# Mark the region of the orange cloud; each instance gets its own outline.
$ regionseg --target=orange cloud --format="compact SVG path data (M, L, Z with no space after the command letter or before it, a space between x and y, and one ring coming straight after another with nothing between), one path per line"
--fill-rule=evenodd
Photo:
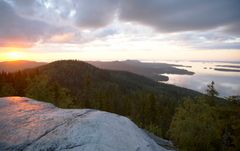
M57 42L62 43L71 41L74 37L74 34L72 33L65 33L61 34L54 35L48 40L51 42Z
M12 38L10 39L0 39L0 47L4 47L17 48L28 48L33 46L34 44L35 43L25 40L18 39Z

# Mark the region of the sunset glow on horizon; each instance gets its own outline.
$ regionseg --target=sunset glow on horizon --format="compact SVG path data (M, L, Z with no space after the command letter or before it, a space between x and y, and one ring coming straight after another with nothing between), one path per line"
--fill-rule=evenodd
M31 58L27 58L25 55L23 48L13 47L4 47L3 50L4 50L3 52L0 47L0 51L1 49L0 53L1 52L0 60L7 61L21 60L24 59L29 59Z

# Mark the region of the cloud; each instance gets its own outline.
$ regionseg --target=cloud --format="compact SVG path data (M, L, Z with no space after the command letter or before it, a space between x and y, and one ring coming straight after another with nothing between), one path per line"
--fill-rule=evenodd
M54 27L43 22L31 19L28 19L17 15L15 11L13 10L9 4L3 1L0 1L0 15L1 13L0 22L0 47L11 46L17 47L18 46L22 47L26 47L30 46L35 42L46 37L47 37L53 33L55 33L58 29Z
M180 44L181 46L188 47L199 50L203 50L208 49L208 50L213 49L240 49L240 38L236 36L230 35L226 33L217 32L216 30L211 30L213 31L199 32L188 32L172 34L171 36L171 34L166 38L164 39L167 41L171 41L173 45Z
M47 23L51 25L58 26L66 26L72 24L71 12L73 11L74 6L71 0L57 1L59 0L11 0L7 0L8 4L9 3L19 16L27 18L29 18Z
M119 0L90 0L92 1L86 0L66 0L62 1L56 0L44 0L46 1L38 0L28 0L24 1L14 0L9 0L18 13L25 16L30 17L41 20L45 20L45 21L55 25L60 24L73 24L81 29L94 29L102 27L107 25L111 23L114 18L119 4Z
M56 0L26 0L22 1L16 0L7 0L19 14L41 20L50 24L60 25L65 24L73 24L82 29L89 28L94 29L106 26L112 23L115 19L119 19L122 21L135 22L153 27L161 32L180 32L184 31L207 30L219 27L226 27L226 30L239 32L240 16L239 8L240 4L240 0L203 0L199 1L187 0L168 0L170 1L162 0L90 0L77 0L79 1L69 0L62 1Z
M158 37L162 34L167 39L174 44L185 43L194 47L204 49L210 48L211 49L239 49L239 40L235 40L240 36L240 13L239 8L240 4L240 0L202 0L198 1L190 0L103 0L66 0L62 1L58 0L2 0L0 3L0 47L13 45L14 46L29 47L33 45L37 42L48 43L65 43L74 44L85 43L99 39L104 40L105 37L116 35L126 35L136 41L146 39L147 41L151 37ZM230 43L228 41L236 41Z
M76 25L82 28L97 28L105 26L111 23L114 19L118 6L119 0L80 0L78 1L74 1L75 3L76 16L75 17Z
M193 0L147 0L122 0L120 12L120 19L125 21L141 23L147 25L151 26L161 32L175 32L188 31L203 30L207 30L223 26L234 25L240 22L240 10L239 12L240 0L201 0L197 1Z
M235 22L237 23L230 24L223 29L224 32L234 35L239 36L240 34L240 22Z
M51 36L49 40L50 42L61 43L67 42L71 41L74 37L74 34L72 33L64 33L62 34L58 34Z
M23 1L15 0L8 0L19 14L41 20L48 23L57 25L70 24L78 27L81 29L95 29L104 27L112 23L116 19L120 19L121 21L134 22L150 26L155 28L160 32L179 32L186 31L207 30L225 26L224 31L229 31L233 33L239 33L240 15L239 7L240 5L240 0L203 0L199 1L187 0L168 0L170 1L162 0L90 0L77 0L79 1L69 0L62 1L56 0L27 0Z
M32 0L21 1L17 0L8 0L0 2L0 13L3 17L0 18L0 46L2 47L11 45L18 46L32 46L34 42L40 41L44 43L81 43L88 42L97 38L103 37L113 33L114 32L108 29L103 29L103 27L111 23L114 16L111 12L117 9L117 5L118 0L94 0L90 2L86 0L76 1L67 0L63 1L51 0L52 1ZM90 29L88 33L85 33L86 29Z

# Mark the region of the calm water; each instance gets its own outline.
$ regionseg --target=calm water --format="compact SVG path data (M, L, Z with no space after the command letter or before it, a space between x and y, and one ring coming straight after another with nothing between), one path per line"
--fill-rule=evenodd
M193 75L182 75L166 74L162 74L169 77L169 81L165 82L167 83L191 89L201 92L205 92L206 88L206 85L213 81L215 82L215 84L217 91L221 94L219 95L223 97L233 95L240 95L240 72L235 72L217 71L213 69L216 68L216 65L240 65L240 64L225 63L213 62L165 62L168 63L177 64L181 65L192 66L191 68L183 67L177 67L180 68L187 69L187 70L195 72L195 74ZM233 69L235 68L230 68Z

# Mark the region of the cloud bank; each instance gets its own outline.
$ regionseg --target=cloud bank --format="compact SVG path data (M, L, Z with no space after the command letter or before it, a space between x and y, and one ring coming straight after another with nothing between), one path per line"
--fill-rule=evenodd
M17 46L28 47L33 45L38 42L63 43L79 43L86 42L115 34L120 34L125 28L125 24L129 23L132 25L129 30L135 26L140 25L146 26L151 28L155 31L155 35L160 34L182 34L174 38L172 35L172 40L181 41L185 41L191 43L197 47L217 49L240 49L240 13L239 9L240 5L240 0L203 0L199 1L191 0L114 0L66 0L64 1L56 0L0 0L0 47L11 46ZM142 29L143 34L149 35L148 31L146 32ZM219 39L221 37L224 39Z
M141 23L152 26L158 30L162 32L174 32L185 31L206 30L226 26L226 28L230 28L240 22L240 13L239 9L240 5L240 0L210 0L202 0L198 1L194 0L158 0L124 0L121 4L121 9L120 18L127 21L133 21ZM239 28L232 28L233 31L239 32L240 28L238 25Z

